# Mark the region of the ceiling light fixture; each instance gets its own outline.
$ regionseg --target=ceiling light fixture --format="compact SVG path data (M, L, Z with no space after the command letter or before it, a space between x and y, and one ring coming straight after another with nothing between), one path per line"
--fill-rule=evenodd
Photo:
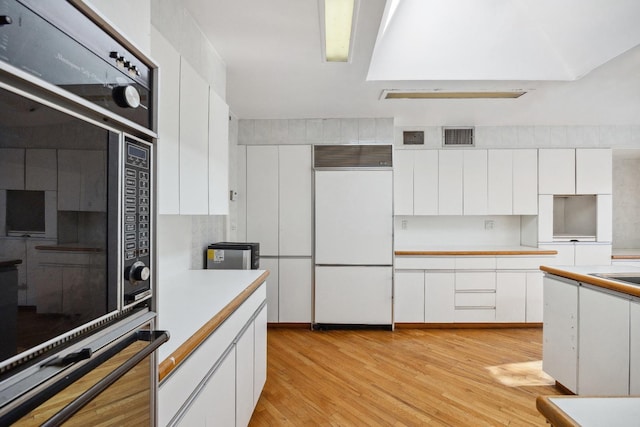
M328 62L349 62L350 54L354 30L355 15L357 8L357 0L319 0L319 4L323 50L323 59Z
M518 98L528 92L520 90L506 91L443 91L439 90L427 91L406 91L384 90L381 95L381 99L513 99Z

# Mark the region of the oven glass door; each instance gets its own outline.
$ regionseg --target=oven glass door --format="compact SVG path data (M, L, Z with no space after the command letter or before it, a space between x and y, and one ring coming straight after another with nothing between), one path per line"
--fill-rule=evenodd
M118 154L121 135L4 88L0 88L0 267L0 279L3 289L0 307L0 368L12 357L43 346L118 310Z

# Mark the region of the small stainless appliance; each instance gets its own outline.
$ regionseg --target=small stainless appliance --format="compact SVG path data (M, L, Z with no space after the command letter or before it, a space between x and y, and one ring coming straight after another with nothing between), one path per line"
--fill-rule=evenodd
M218 242L208 246L206 260L206 269L259 269L259 243L229 242Z

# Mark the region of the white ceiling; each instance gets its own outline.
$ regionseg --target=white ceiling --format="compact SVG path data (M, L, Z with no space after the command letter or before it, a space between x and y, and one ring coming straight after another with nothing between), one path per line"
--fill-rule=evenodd
M240 118L296 118L395 117L397 124L445 125L468 124L640 124L640 26L636 22L640 14L640 0L403 0L360 0L351 63L327 63L322 61L318 4L317 0L182 0L227 65L227 100L232 111ZM442 90L528 90L528 94L514 100L383 100L379 97L384 89Z

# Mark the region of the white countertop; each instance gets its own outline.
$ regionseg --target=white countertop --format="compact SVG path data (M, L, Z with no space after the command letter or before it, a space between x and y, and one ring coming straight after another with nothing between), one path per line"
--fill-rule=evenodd
M168 330L170 334L170 340L159 348L159 363L165 359L207 322L219 312L264 272L264 270L190 270L182 273L172 278L163 278L158 298L158 329Z
M586 427L607 427L614 426L618 427L631 426L638 426L640 423L640 397L579 397L573 398L553 397L549 397L549 401L556 405L563 412L580 425Z

